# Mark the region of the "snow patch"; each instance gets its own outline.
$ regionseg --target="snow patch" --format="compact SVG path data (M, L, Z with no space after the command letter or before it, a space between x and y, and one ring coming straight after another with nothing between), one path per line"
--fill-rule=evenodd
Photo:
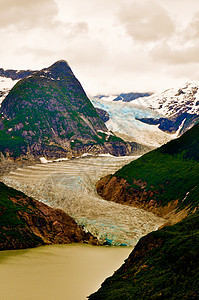
M84 157L93 156L93 154L89 153L85 153L83 154L79 157Z
M41 163L45 164L51 162L53 162L48 160L44 157L40 157L40 159Z
M109 157L120 158L115 156L114 156L109 153L105 153L107 154L98 154L98 156L103 157Z
M48 160L44 157L40 157L40 160L42 164L45 164L55 162L66 161L69 159L67 158L60 158L52 160Z
M109 136L112 135L113 137L113 133L109 131L107 132L101 130L97 130L97 132L105 134Z
M185 112L191 114L195 114L199 115L199 105L196 104L199 99L199 83L185 83L184 85L176 89L176 88L169 89L159 94L154 94L151 96L138 98L130 102L131 104L135 106L149 108L156 111L164 116L169 117L174 117Z
M109 96L105 96L101 98L100 99L100 100L107 101L114 101L117 97L117 95L111 95Z
M19 80L13 80L10 78L8 78L0 76L0 105L4 99L5 99L9 92L12 88Z

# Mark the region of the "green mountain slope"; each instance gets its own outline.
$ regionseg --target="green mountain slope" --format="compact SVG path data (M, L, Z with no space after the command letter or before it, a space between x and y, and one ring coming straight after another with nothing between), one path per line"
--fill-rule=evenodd
M199 299L199 293L199 213L198 209L199 203L199 158L198 154L199 146L199 123L178 139L172 141L158 149L151 152L125 166L114 174L101 179L97 186L99 193L106 199L130 205L137 205L149 209L157 213L169 212L160 209L166 207L172 209L177 206L179 210L183 208L189 208L190 215L175 225L164 227L157 231L153 232L142 238L140 240L122 267L115 272L113 276L105 280L100 289L89 297L89 300L122 300L130 299L134 300L159 299Z
M151 233L141 239L121 268L115 272L113 276L105 280L98 292L91 295L88 300L130 300L165 299L199 299L199 250L198 246L199 242L199 213L196 212L179 223Z
M125 166L114 174L102 179L97 185L98 192L103 198L121 203L140 206L151 210L158 213L161 207L165 206L173 208L176 206L181 209L187 207L191 209L198 208L199 202L199 197L196 196L199 194L199 123L179 138L170 142L155 150L148 153L136 160Z
M0 111L1 115L0 124L0 151L6 154L16 157L22 154L26 155L27 153L36 156L56 157L77 155L87 151L102 152L122 155L131 153L131 146L119 138L114 141L105 134L99 134L99 131L107 132L108 130L83 90L82 86L74 75L66 61L60 61L57 62L50 67L34 73L18 82L12 89L3 102Z

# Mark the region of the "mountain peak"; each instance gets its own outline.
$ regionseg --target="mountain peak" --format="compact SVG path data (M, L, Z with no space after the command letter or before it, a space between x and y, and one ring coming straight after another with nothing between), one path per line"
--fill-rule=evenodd
M74 76L74 75L67 61L63 60L58 60L58 61L54 63L54 64L47 68L43 69L43 71L47 71L52 73L51 74L55 76L59 76L64 77L70 75Z

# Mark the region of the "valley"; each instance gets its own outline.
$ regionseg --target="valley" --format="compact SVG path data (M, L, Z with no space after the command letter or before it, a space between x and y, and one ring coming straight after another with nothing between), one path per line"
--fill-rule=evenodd
M151 231L158 229L165 221L164 219L138 208L125 206L104 200L98 196L95 186L96 182L103 176L115 172L123 166L138 157L115 157L109 156L84 157L66 161L42 164L16 169L3 177L2 180L5 184L24 192L26 194L55 208L60 208L70 216L74 218L76 222L99 239L100 242L109 245L121 245L134 246L141 237Z
M30 265L29 270L34 270L35 254L39 253L37 272L41 263L48 272L48 264L43 263L49 255L48 249L54 258L53 263L70 268L68 278L76 267L84 278L92 259L86 261L86 270L82 270L82 265L70 265L70 258L80 261L85 249L87 254L91 248L81 244L112 246L118 247L93 247L89 257L96 257L98 251L113 253L117 250L127 254L135 247L123 266L104 282L99 290L99 281L93 290L87 288L89 284L85 283L80 294L76 299L74 291L81 283L72 288L70 297L74 300L94 292L88 299L141 299L146 300L149 295L156 299L160 296L180 295L179 299L197 297L198 244L198 215L199 149L198 84L187 83L181 87L164 91L160 94L142 93L123 93L117 96L99 96L88 98L82 86L65 60L59 60L49 67L38 71L21 71L0 69L0 114L0 174L1 178L0 189L0 224L2 228L0 235L1 250L29 248L52 244L80 243L76 246L71 245L61 253L57 245L43 251L38 248L21 252L25 262L27 254ZM18 250L2 251L2 278L11 270L15 275L18 270L12 269L11 263L20 256ZM115 260L120 263L104 272L100 282L121 264L124 257ZM94 264L92 279L98 278L98 266ZM32 276L38 287L43 278L37 280ZM19 273L22 279L26 269L21 269ZM107 260L111 264L115 259L111 257ZM63 260L59 261L59 254L63 254ZM69 295L64 289L64 298ZM55 286L50 296L57 290ZM32 290L31 297L36 297ZM49 277L47 285L52 281ZM189 283L193 278L193 286ZM71 285L68 280L66 286ZM79 252L74 251L79 247Z
M147 118L159 119L163 115L155 110L152 110L146 107L137 106L133 105L133 102L117 102L109 101L105 99L92 99L93 106L103 109L109 113L110 119L106 122L106 126L118 136L122 138L127 141L135 142L139 144L147 146L149 148L146 150L152 149L158 147L174 138L176 138L178 133L170 133L161 131L157 126L147 124L142 122L137 119L140 118Z

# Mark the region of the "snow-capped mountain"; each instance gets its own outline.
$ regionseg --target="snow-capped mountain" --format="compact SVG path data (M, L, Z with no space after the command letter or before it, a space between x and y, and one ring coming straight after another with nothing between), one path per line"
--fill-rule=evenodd
M5 70L2 68L0 68L0 105L2 102L8 94L9 92L12 88L19 80L28 76L34 73L36 71L28 70Z
M157 120L143 118L145 119L139 119L139 120L148 124L158 125L161 130L169 132L176 132L180 127L179 136L195 124L199 122L199 85L196 83L187 83L182 86L176 89L172 88L165 91L159 94L155 94L148 97L138 98L131 102L133 106L146 107L158 113L163 116Z
M13 80L10 78L8 78L0 76L0 105L2 102L8 94L11 89L16 83L19 80Z
M137 98L133 102L134 105L144 106L151 109L156 110L160 114L164 115L165 117L174 118L184 113L195 114L199 114L199 85L196 83L187 83L177 89L172 88L165 91L159 94L154 94L148 97Z
M130 102L138 98L143 97L147 97L151 95L153 93L143 93L135 92L131 92L129 93L124 93L112 95L98 95L93 97L93 99L100 100L113 101L117 101Z
M157 135L154 142L156 146L161 144L171 139L180 135L195 124L199 122L199 85L196 83L187 83L180 87L169 89L159 94L153 94L149 96L136 98L127 102L123 99L127 99L125 96L121 97L117 103L114 101L120 97L115 95L105 96L97 96L92 98L96 106L107 110L111 116L112 120L109 120L106 124L110 130L118 131L133 137L137 142L141 137L145 136L144 140L147 145L149 142L149 136L151 143L154 139L156 131ZM116 122L114 115L110 113L108 106L112 108L113 104L118 106L121 102L122 107L120 111L117 112L118 116L120 115L121 126L118 125L118 118ZM140 133L141 124L146 124L145 133L151 133L145 135L142 129ZM130 115L123 114L125 106L127 112L131 111ZM127 119L129 120L128 125L124 126ZM126 93L128 100L131 93ZM166 133L163 136L159 131ZM135 132L136 128L140 129ZM131 120L129 119L131 114ZM134 128L131 128L133 124Z

